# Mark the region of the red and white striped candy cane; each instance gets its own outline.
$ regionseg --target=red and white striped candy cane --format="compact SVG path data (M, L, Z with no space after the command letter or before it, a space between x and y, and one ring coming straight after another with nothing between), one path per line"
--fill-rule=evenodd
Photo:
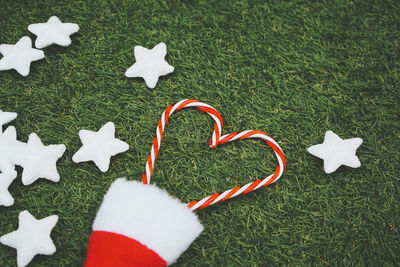
M169 117L172 113L185 107L196 107L200 110L207 112L215 121L214 126L214 130L212 138L209 142L210 147L215 147L218 145L237 140L252 138L257 138L262 140L272 148L277 158L278 162L275 172L267 177L249 183L243 186L238 186L232 189L227 190L221 194L216 193L199 201L194 201L188 204L188 207L192 210L201 209L213 204L235 197L242 194L246 194L252 191L275 182L281 177L286 167L286 160L282 150L276 141L270 136L263 131L253 130L248 130L237 133L237 132L221 136L221 132L223 124L222 116L212 107L197 100L190 99L180 101L174 105L170 105L164 112L158 123L156 135L153 140L153 145L146 164L146 170L143 176L143 184L149 184L151 175L152 175L154 163L158 153L164 129Z
M238 186L232 189L227 190L221 194L217 193L213 195L206 197L199 201L194 201L188 204L188 207L192 210L201 209L213 204L235 197L242 194L246 194L252 191L276 182L282 175L286 167L286 160L282 150L276 141L270 136L263 131L251 130L247 130L239 133L235 132L227 135L222 136L219 142L219 145L225 143L237 140L245 139L250 138L257 138L262 140L266 143L273 149L278 161L278 164L274 173L263 179L259 179L253 182L251 182L243 186Z
M153 139L153 143L151 148L151 152L148 156L146 167L145 171L142 176L142 184L149 184L153 171L155 161L158 155L159 150L163 136L164 130L170 116L175 112L188 107L194 107L209 114L214 120L214 129L212 137L209 142L210 147L216 147L220 139L222 129L223 125L223 120L219 113L211 106L194 99L186 99L180 101L173 105L170 105L163 113L158 123L156 131L156 135Z

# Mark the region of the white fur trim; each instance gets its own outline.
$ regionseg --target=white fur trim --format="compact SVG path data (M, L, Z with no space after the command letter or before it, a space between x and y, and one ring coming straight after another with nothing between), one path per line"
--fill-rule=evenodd
M118 178L110 187L104 198L103 202L93 223L93 230L106 231L121 234L136 240L154 251L169 264L173 263L190 245L199 235L202 231L203 227L194 213L182 203L178 200L169 196L167 192L153 185L145 185L136 181L128 181L124 178Z

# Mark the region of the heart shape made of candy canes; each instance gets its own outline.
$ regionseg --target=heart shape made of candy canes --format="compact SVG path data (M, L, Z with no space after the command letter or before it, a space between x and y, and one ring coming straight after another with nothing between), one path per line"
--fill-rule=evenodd
M245 185L236 187L225 191L222 193L216 193L210 196L204 198L198 201L193 201L186 206L192 210L201 209L213 204L235 197L242 194L246 194L252 191L276 182L282 175L286 167L286 160L282 150L276 141L269 135L263 131L255 130L248 130L240 132L235 132L225 135L221 135L223 124L223 119L216 109L209 105L194 99L186 99L169 106L163 113L158 123L155 136L153 139L153 144L151 148L151 152L148 156L145 171L142 177L142 184L149 184L153 173L154 164L159 152L160 147L163 136L164 130L170 116L175 112L185 108L192 107L207 113L214 119L214 129L212 137L209 142L209 146L213 148L217 147L219 145L237 140L241 140L251 138L261 139L272 148L278 160L278 164L274 173L262 179L258 179Z

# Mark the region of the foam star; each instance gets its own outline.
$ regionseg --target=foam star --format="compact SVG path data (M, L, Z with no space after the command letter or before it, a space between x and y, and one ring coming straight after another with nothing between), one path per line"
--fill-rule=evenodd
M318 157L324 160L324 169L326 173L331 173L338 169L342 165L348 166L353 168L357 168L361 166L361 163L356 155L356 151L358 147L362 144L363 140L360 138L353 138L344 140L330 130L325 133L325 138L323 143L312 146L308 148L308 152L313 155Z
M17 136L15 127L11 126L10 126L3 132L5 133L0 134L0 171L2 172L6 172L13 171L15 167L14 163L12 161L12 157L16 154L23 150L26 144L21 142L16 139Z
M35 42L35 46L40 49L47 47L53 44L55 44L66 47L70 45L71 43L70 35L79 31L79 26L74 23L63 23L59 20L57 16L53 16L45 23L30 24L27 29L38 37Z
M44 52L40 50L32 48L32 42L30 37L24 35L15 45L5 44L0 44L0 52L4 57L0 59L0 71L14 69L23 76L27 76L30 71L30 65L32 61L36 61L44 58Z
M58 182L60 178L56 165L57 160L62 156L66 149L65 145L61 144L54 145L44 146L40 139L35 133L31 133L25 148L20 152L16 154L11 158L12 162L23 167L22 180L23 184L27 185L31 184L40 178L44 178L56 182Z
M13 112L5 112L1 110L0 111L0 133L2 133L2 127L3 125L8 123L12 121L17 117L17 113Z
M75 163L90 161L93 161L102 172L106 172L109 168L110 160L111 156L127 151L129 148L128 144L116 138L115 137L115 127L113 122L108 122L97 132L86 130L79 130L79 136L83 145L73 156L72 158Z
M55 226L58 220L58 216L56 215L49 216L39 220L34 217L26 210L19 213L19 226L16 231L6 234L0 237L0 242L5 245L15 248L17 251L17 266L26 266L37 254L50 255L55 254L56 248L50 236L52 230Z
M125 73L125 77L141 77L145 80L146 84L150 89L155 87L160 76L166 75L174 71L174 67L168 64L164 59L167 53L166 43L161 42L155 46L151 50L140 46L134 46L134 53L136 61Z
M11 195L8 190L8 188L13 181L17 176L17 172L15 170L11 170L13 171L5 172L0 174L0 206L10 206L14 204L14 199Z

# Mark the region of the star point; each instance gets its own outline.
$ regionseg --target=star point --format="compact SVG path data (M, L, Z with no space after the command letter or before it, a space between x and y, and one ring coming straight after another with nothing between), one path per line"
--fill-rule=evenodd
M58 159L62 157L66 149L65 145L61 144L55 145L44 146L39 137L35 133L31 133L29 137L28 142L23 150L13 156L11 160L15 164L22 166L24 169L22 175L22 181L24 185L29 185L36 181L37 179L42 178L55 182L58 182L60 178L57 168L56 163Z
M14 69L23 76L27 76L30 71L30 66L32 61L36 61L44 58L44 51L32 48L32 42L29 36L23 36L17 43L13 45L7 44L0 44L0 52L3 56L0 60L0 71Z
M0 133L2 133L2 129L3 125L4 125L12 121L17 117L17 113L13 112L5 112L1 110L0 111Z
M93 161L96 165L102 172L106 172L109 168L110 161L111 157L117 154L127 151L129 148L128 144L116 138L115 137L115 127L113 122L109 122L104 125L96 132L88 130L79 130L79 136L82 143L82 147L74 154L72 158L75 163L77 163L89 161Z
M12 161L12 157L23 150L26 144L17 140L17 135L16 130L14 126L10 126L2 133L0 133L0 171L2 172L6 172L13 171L15 167L15 165Z
M65 47L71 44L70 34L71 35L79 31L79 27L78 24L72 23L62 23L57 16L53 16L45 23L41 23L31 24L28 26L28 30L37 36L35 43L36 48L44 48L54 44Z
M169 64L165 61L165 57L167 53L167 47L165 43L161 42L155 46L152 49L148 49L141 46L134 46L134 53L136 61L131 67L126 70L125 75L127 77L141 77L145 80L146 84L150 88L154 88L156 85L160 76L166 75L174 71L174 67Z
M6 206L8 207L14 204L14 199L10 193L9 194L8 188L15 179L17 176L17 172L14 170L6 172L0 173L0 206Z
M338 169L342 165L349 166L347 167L357 168L361 166L361 163L356 155L356 151L363 141L361 138L353 138L344 140L337 135L332 131L327 131L325 134L324 142L321 144L314 145L308 148L309 153L324 160L324 169L326 174L332 173Z
M58 220L58 216L56 215L49 216L39 220L34 217L26 210L19 213L19 226L17 230L4 235L0 237L0 242L5 245L15 248L17 251L17 266L26 266L37 254L50 255L55 254L56 248L50 236L52 230L55 226Z

